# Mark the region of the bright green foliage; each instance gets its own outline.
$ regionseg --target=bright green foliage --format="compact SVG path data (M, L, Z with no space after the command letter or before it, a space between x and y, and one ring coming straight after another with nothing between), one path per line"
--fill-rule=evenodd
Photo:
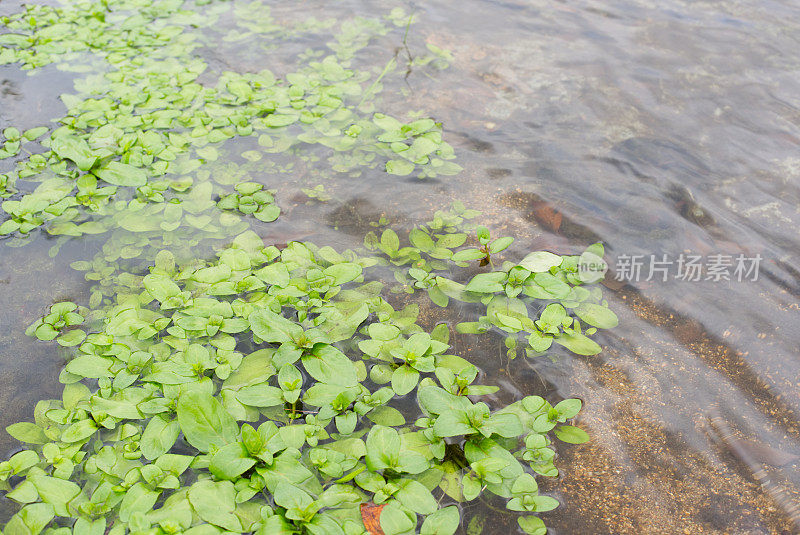
M4 129L2 133L4 141L0 150L0 160L4 160L18 155L24 152L36 165L40 165L43 161L43 157L39 155L32 155L28 149L31 143L49 131L47 127L38 127L32 128L21 133L17 128L9 127ZM0 198L5 198L11 196L13 192L12 184L9 184L9 174L0 174ZM7 234L0 226L0 234ZM6 225L7 229L11 225Z
M77 518L83 524L106 521L114 533L167 533L206 525L234 532L272 533L275 528L321 533L341 533L336 526L360 532L358 505L365 501L390 504L395 510L384 522L416 525L420 515L423 533L452 532L459 523L456 508L439 508L437 494L471 501L486 491L507 499L510 511L544 512L558 505L553 499L539 494L532 472L556 476L550 431L570 442L582 442L582 430L563 424L579 412L580 401L566 400L554 406L533 395L502 408L477 400L497 388L475 384L479 369L449 351L449 331L443 324L428 334L416 322L417 306L396 309L380 295L381 285L364 278L377 259L294 241L280 251L247 231L209 262L179 265L169 251L161 251L138 286L118 293L108 304L88 312L90 334L81 340L62 374L64 398L39 402L34 423L10 426L9 433L35 446L9 461L4 473L25 476L7 495L22 504L46 504L48 515ZM58 303L30 332L44 339L84 320L73 303ZM396 404L409 395L424 416L410 424ZM22 511L11 523L25 522Z
M411 231L409 235L410 246L402 246L397 234L391 229L384 230L379 238L375 233L367 234L365 247L382 255L381 263L394 266L396 278L401 284L393 290L411 293L418 289L424 289L433 302L442 307L447 307L451 299L466 302L479 302L486 306L486 313L473 322L464 322L457 325L458 332L476 334L484 332L493 327L507 334L505 342L509 358L516 357L520 340L526 342L525 351L528 356L537 356L548 350L554 342L580 355L592 355L600 352L600 346L589 337L599 328L614 328L619 320L608 307L598 286L586 287L578 271L579 256L561 256L543 251L531 253L517 263L506 262L492 270L475 274L465 285L448 278L453 263L459 266L468 266L470 261L495 267L490 258L508 248L513 242L512 238L491 239L485 226L476 228L479 247L459 247L467 243L470 226L466 222L477 215L457 203L450 212L437 212L434 220ZM595 244L590 248L602 255L602 244Z
M140 217L143 203L173 203L174 207L149 208L148 219L163 218L170 227L182 205L191 174L212 186L212 196L225 194L216 184L230 184L197 168L230 155L230 141L257 136L260 150L246 150L239 155L249 162L261 161L263 154L302 150L306 145L332 148L328 161L332 170L357 175L365 168L385 167L391 174L417 174L420 178L456 174L461 168L452 162L454 151L442 138L441 124L426 118L407 123L383 114L373 112L364 99L375 96L381 84L368 84L372 73L352 69L352 57L373 36L386 32L380 20L362 19L342 25L342 33L328 55L279 80L268 69L255 73L224 72L214 85L197 81L208 66L192 52L211 38L217 16L231 8L221 3L195 12L178 0L124 0L108 12L103 1L63 7L29 6L24 14L3 19L11 32L0 36L0 64L17 63L30 70L54 62L66 69L85 70L89 55L108 63L108 72L77 81L75 93L60 96L69 113L57 121L62 124L40 142L51 150L18 161L15 171L2 175L0 192L12 191L18 178L43 181L35 191L24 193L22 199L3 202L3 209L11 218L0 226L0 234L25 234L42 225L54 235L76 236L101 233L116 227L116 221ZM253 16L270 18L266 9L258 3L235 6L241 25L274 38L303 31L303 27L283 29L272 22L259 29L253 26ZM9 127L0 158L18 154L21 139L35 139L46 132L38 128L21 133ZM237 209L267 222L279 215L271 201L260 202L249 197ZM237 204L231 199L223 204L234 210Z
M31 421L10 425L6 431L28 447L0 464L0 490L20 508L2 530L8 534L86 535L248 533L361 534L365 531L358 508L365 501L386 505L379 520L385 533L453 534L462 521L453 501L472 501L488 493L502 498L527 533L545 533L537 513L555 508L557 501L539 493L535 475L556 476L552 436L573 444L587 441L587 433L568 423L580 410L579 400L564 400L554 406L534 395L501 407L488 396L499 388L478 383L479 368L451 352L449 327L443 322L428 332L418 322L419 302L396 306L380 278L389 266L398 284L387 290L418 295L444 308L453 300L483 304L485 315L457 326L458 336L503 337L511 357L522 339L530 356L543 353L555 342L578 354L594 354L601 348L587 336L618 323L596 287L584 285L577 274L578 257L533 252L518 262L496 260L514 241L469 224L479 213L459 203L406 233L388 228L365 236L366 250L341 252L296 240L281 248L264 243L252 229L280 217L268 174L290 173L325 156L328 170L357 177L367 168L421 178L457 174L453 150L442 138L442 125L428 118L399 119L376 111L375 100L398 63L394 58L380 71L357 70L354 57L373 37L408 28L414 19L398 8L383 19L356 18L341 23L327 51L308 51L300 68L279 79L269 71L212 75L195 51L202 46L234 46L243 53L266 55L279 39L332 28L337 22L310 19L292 26L277 22L262 3L161 0L86 1L59 7L27 6L24 13L1 20L9 32L0 35L0 63L34 69L51 64L76 73L75 93L60 96L68 111L50 127L4 129L0 159L16 157L14 170L0 177L1 209L9 216L0 227L14 245L39 228L59 237L51 255L71 238L97 234L102 241L96 256L71 264L94 284L85 305L61 301L27 329L28 335L66 347L62 399L39 401ZM429 54L409 58L409 67L445 68L452 55L429 44ZM219 36L214 23L223 15L235 21L237 29ZM302 192L319 202L333 199L322 184ZM18 183L39 183L29 191L15 192ZM479 271L470 277L461 275L464 267ZM38 155L25 147L38 141Z
M227 210L236 210L244 214L252 214L258 219L264 222L272 222L280 215L280 209L274 202L274 196L275 190L264 190L262 185L252 182L244 182L236 185L235 189L237 193L230 194L222 198L217 204L220 209Z
M53 305L50 309L50 313L30 325L26 331L29 336L34 336L40 340L47 341L57 339L58 343L64 346L75 346L85 339L86 333L79 329L69 329L85 322L77 304L70 302L61 302Z

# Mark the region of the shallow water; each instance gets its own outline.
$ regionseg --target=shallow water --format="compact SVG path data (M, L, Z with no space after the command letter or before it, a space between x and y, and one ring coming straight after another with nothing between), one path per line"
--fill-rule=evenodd
M563 506L542 516L554 534L714 533L794 533L800 530L800 337L798 307L800 98L799 9L790 2L618 2L495 2L469 0L408 5L419 15L406 43L412 55L422 53L426 42L453 51L454 63L444 71L416 69L386 82L382 106L390 114L420 108L440 122L465 171L456 176L421 181L369 170L359 177L337 176L324 183L334 198L323 205L297 201L298 189L320 183L312 165L287 178L263 172L262 182L277 189L283 214L279 222L263 226L263 234L279 242L301 237L336 247L356 247L380 215L401 226L422 221L455 198L484 212L483 222L496 234L516 236L510 257L538 249L574 254L597 240L604 242L611 262L623 255L654 255L676 261L680 254L762 256L758 281L686 281L670 278L610 283L606 293L621 325L597 338L605 350L594 358L561 354L555 359L505 361L501 347L464 347L462 353L489 374L485 382L502 384L504 401L535 392L585 400L580 422L594 438L589 444L560 448L561 479L542 485L562 499ZM75 242L53 261L46 253L54 241L39 235L32 244L0 253L0 366L1 426L28 418L36 401L59 395L58 372L64 361L57 351L24 336L22 331L56 299L81 300L89 284L67 266L94 246ZM12 66L0 67L0 122L27 129L64 114L56 95L69 90L76 75L45 67L31 76ZM303 50L324 44L303 36L266 51L240 43L198 49L214 73L221 70L290 72ZM350 1L332 6L315 1L273 6L277 20L381 15L393 7L387 3ZM382 67L402 46L402 32L395 31L370 43L359 61ZM0 441L3 455L19 446L5 436ZM224 35L234 23L224 18L215 30ZM0 13L15 12L16 4L2 2Z

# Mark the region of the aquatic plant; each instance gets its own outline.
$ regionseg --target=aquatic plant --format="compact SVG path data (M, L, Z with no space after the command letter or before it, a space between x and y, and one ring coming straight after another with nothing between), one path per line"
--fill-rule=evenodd
M240 182L235 187L236 193L229 194L224 197L217 203L217 207L224 210L236 210L244 214L251 214L256 218L264 222L271 222L278 218L281 209L274 203L274 196L275 190L264 190L262 184L251 182Z
M452 148L442 139L442 124L425 117L393 118L374 109L384 79L395 71L395 58L379 71L356 68L356 52L393 27L405 30L404 47L412 18L395 9L384 20L359 18L342 23L326 54L308 51L304 67L279 79L270 72L224 73L209 83L198 49L207 45L287 36L330 29L336 22L310 20L293 25L277 24L259 2L233 6L237 31L214 36L214 21L232 8L227 3L123 0L114 3L85 1L62 7L32 6L2 21L9 32L0 35L0 61L32 70L52 63L86 77L75 79L76 94L61 95L67 111L58 128L6 129L1 155L16 166L2 176L5 243L21 246L38 228L59 237L51 255L70 239L96 235L101 249L91 258L71 264L95 283L86 301L55 303L27 334L64 347L63 396L37 403L33 422L13 423L7 431L27 447L0 464L0 488L21 507L3 529L5 534L254 533L361 534L376 522L384 533L453 534L462 519L457 503L494 495L504 500L525 532L542 535L546 529L537 514L555 508L557 500L539 493L535 475L557 476L553 437L576 444L589 439L585 432L569 424L582 405L572 398L553 405L534 395L502 407L490 397L498 387L479 384L480 369L451 351L448 314L424 329L419 304L428 300L443 308L453 300L481 304L486 314L455 326L458 336L503 336L511 358L523 339L528 356L541 355L554 342L582 355L601 350L588 336L617 324L597 287L584 285L577 272L578 257L535 252L516 262L499 257L513 241L470 223L480 215L459 203L406 233L390 228L366 236L364 250L338 252L330 247L292 240L282 248L266 243L250 229L279 218L278 194L259 178L264 172L287 173L325 158L329 172L358 176L366 167L421 178L458 173ZM408 58L414 68L445 68L449 52L429 46L430 55ZM322 183L302 192L319 202L332 199ZM387 267L398 285L384 284Z
M266 533L361 533L360 503L387 503L380 520L385 534L414 532L420 514L424 533L452 533L458 525L458 509L439 506L434 490L458 500L472 500L486 492L508 499L509 510L535 513L552 509L558 502L537 492L536 482L525 467L543 475L556 475L550 432L569 442L583 442L586 434L567 423L580 410L580 400L566 400L552 406L539 396L530 396L502 408L477 399L498 389L475 383L480 371L461 357L448 353L450 331L444 323L427 333L417 322L418 308L414 303L397 309L381 295L382 284L366 279L370 269L380 268L378 259L295 241L280 252L249 231L236 237L213 261L179 265L170 251L160 251L146 275L132 274L140 285L116 294L112 303L88 311L85 327L90 332L77 347L59 379L65 384L63 399L39 402L34 423L13 424L7 431L32 447L4 462L5 478L25 476L6 496L25 505L6 527L6 533L46 526L54 516L77 519L73 532L155 533L232 531ZM32 328L35 335L75 309L74 303L58 306ZM531 533L539 533L540 521L523 516L520 523ZM472 292L466 284L463 294L479 299L483 291ZM83 324L82 315L63 324Z
M618 319L603 300L601 288L594 286L584 287L584 279L579 272L579 262L584 256L561 256L545 251L532 252L518 263L504 262L498 269L476 274L465 285L446 277L453 264L464 268L471 262L480 261L481 265L491 265L491 257L509 247L513 241L512 237L491 238L486 227L476 227L478 247L466 247L454 250L467 242L468 236L464 231L464 222L477 216L479 212L467 209L458 201L450 212L438 211L431 222L414 229L409 234L410 246L402 247L396 233L390 229L384 230L379 239L373 231L365 239L366 248L383 254L382 263L405 268L395 270L395 278L402 283L400 290L413 293L415 289L424 289L432 301L442 307L447 307L450 299L466 302L479 302L486 306L486 314L476 321L459 323L455 328L461 333L477 334L488 331L492 326L507 334L505 341L510 359L516 357L519 337L523 336L527 342L525 349L527 356L541 355L555 342L580 355L594 355L601 351L601 347L587 336L595 333L597 328L609 329L618 325ZM603 250L602 244L594 244L584 253L602 262ZM589 326L584 330L581 320ZM567 314L569 308L575 315Z
M197 81L208 66L194 54L205 38L196 29L211 27L224 5L200 13L186 9L180 1L142 2L131 0L115 3L113 11L101 2L60 7L29 6L26 12L3 20L10 32L0 35L0 63L20 63L31 70L53 62L66 69L79 69L87 54L105 61L108 71L76 81L77 93L60 96L69 113L55 122L63 125L45 135L40 127L24 133L24 139L38 139L44 151L16 161L16 170L1 175L5 194L13 193L19 178L42 183L33 191L3 203L3 210L12 217L0 226L0 234L25 234L43 225L50 234L76 236L101 233L116 227L119 220L137 216L144 203L167 203L162 207L149 209L148 220L160 214L169 219L183 200L181 196L199 177L191 177L203 165L230 153L224 141L254 136L258 138L258 149L238 153L245 160L258 161L264 153L279 153L315 145L334 149L329 159L331 168L339 173L380 166L390 173L405 175L415 172L420 178L459 173L452 147L442 140L441 125L426 117L407 123L381 113L373 113L368 94L374 98L381 84L374 82L365 89L371 73L350 67L353 55L384 27L377 19L359 19L360 25L345 25L334 52L279 80L268 69L253 73L223 72L213 88ZM20 133L9 127L5 151L10 155L19 151ZM213 187L212 195L222 195L216 177L204 176L202 180Z

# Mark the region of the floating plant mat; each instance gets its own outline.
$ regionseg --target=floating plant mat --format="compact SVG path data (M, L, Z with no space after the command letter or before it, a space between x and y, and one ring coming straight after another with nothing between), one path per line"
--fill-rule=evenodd
M98 251L72 264L93 286L83 300L56 302L26 333L66 353L62 399L39 401L31 421L12 424L7 432L28 446L0 464L4 496L20 505L3 529L5 534L193 533L452 534L464 521L459 503L496 498L527 534L546 533L538 513L554 509L558 501L538 491L537 476L556 477L554 440L580 444L590 437L569 422L582 408L578 399L552 403L532 394L505 405L490 396L499 388L480 384L480 369L451 351L450 335L501 344L508 358L540 357L556 344L582 356L601 351L592 334L618 324L593 279L578 268L603 257L603 247L594 244L580 257L534 251L516 261L502 257L514 238L494 236L477 222L481 214L457 202L405 231L378 219L358 249L341 250L311 241L266 242L256 233L281 217L281 191L299 172L321 182L300 188L310 202L331 200L324 181L338 174L357 180L366 169L427 180L460 172L438 122L423 116L395 117L379 112L382 80L412 66L433 70L446 68L449 52L430 46L418 56L395 56L382 69L360 69L356 58L372 37L395 31L404 44L414 17L396 9L383 18L277 24L262 4L133 0L118 2L81 2L61 8L28 6L23 13L3 19L0 62L34 70L50 64L76 73L75 92L61 97L68 113L51 124L25 130L7 127L1 157L14 168L2 175L5 246L23 246L40 232L57 238L49 254L91 236ZM196 50L246 40L256 51L311 32L332 32L328 49L303 53L301 67L279 78L271 72L224 72L214 80ZM446 322L462 302L478 313L450 328ZM219 19L234 20L239 32L215 36L214 25ZM436 309L443 319L424 329L419 307Z

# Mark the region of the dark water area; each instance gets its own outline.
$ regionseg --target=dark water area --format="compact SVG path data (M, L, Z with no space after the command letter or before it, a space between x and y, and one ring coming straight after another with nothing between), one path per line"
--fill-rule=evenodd
M434 73L415 67L386 81L381 106L390 115L418 109L443 123L445 140L454 146L463 173L423 180L393 176L379 170L320 179L320 171L307 162L292 175L271 175L266 168L259 180L278 191L281 219L257 230L276 243L300 238L337 248L357 247L379 217L409 228L456 199L483 212L482 222L495 234L517 238L507 256L517 260L533 249L575 255L594 242L603 241L612 270L604 291L621 324L597 337L604 352L589 358L562 352L548 358L506 360L501 338L477 347L454 340L457 351L486 372L485 383L502 385L497 397L506 402L531 394L584 400L579 422L593 437L589 444L559 446L559 478L539 484L563 503L557 510L541 515L553 534L800 534L800 102L800 6L791 2L593 2L533 2L464 0L405 4L417 17L406 42L410 55L422 54L427 43L452 51L451 67ZM60 351L25 336L23 331L56 300L84 301L90 284L68 266L96 246L73 240L55 259L47 255L54 241L42 233L25 246L0 250L0 427L28 418L37 400L60 396L58 374L65 360ZM77 74L46 67L30 75L13 65L0 67L0 126L34 127L64 114L57 95L69 91ZM237 40L198 48L213 78L223 70L292 72L305 50L325 45L306 35L263 47ZM275 20L379 16L396 6L390 3L351 1L333 4L306 1L271 5ZM402 30L376 38L356 61L379 70L391 57L405 55ZM679 278L679 259L700 255L705 268L697 281ZM302 203L300 190L323 182L333 198L325 203ZM757 273L737 281L736 258L761 258ZM475 311L423 310L433 321L455 322ZM495 516L482 533L515 533L515 521ZM4 457L20 445L2 433L0 447ZM236 28L224 14L214 30L222 36ZM626 270L625 260L638 256L642 264L639 277ZM724 266L727 279L707 269L715 254ZM2 1L0 15L17 11L19 4ZM655 259L667 270L648 273Z

